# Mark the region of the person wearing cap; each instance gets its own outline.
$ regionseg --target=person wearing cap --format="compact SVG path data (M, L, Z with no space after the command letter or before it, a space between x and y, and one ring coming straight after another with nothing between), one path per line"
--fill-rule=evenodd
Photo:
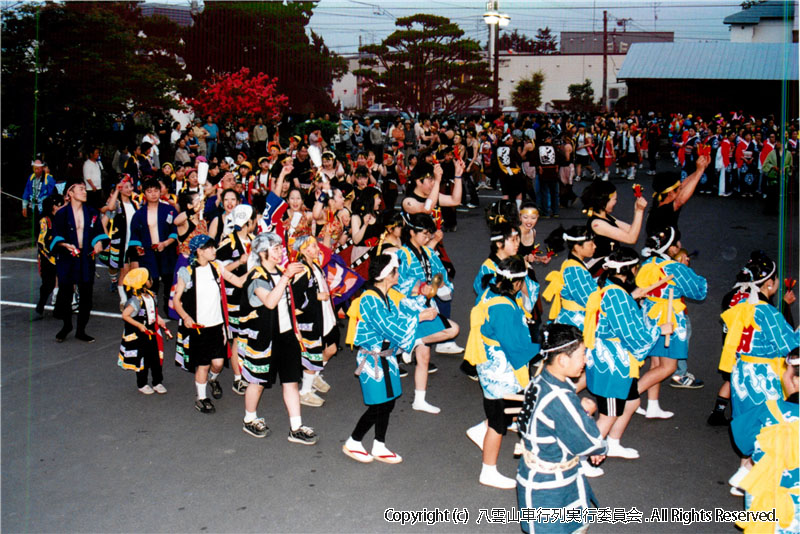
M86 329L90 316L93 299L93 286L95 278L95 258L108 244L109 238L104 229L100 213L92 207L86 204L87 197L86 186L81 182L70 186L65 196L70 204L57 211L53 218L53 238L50 248L56 252L56 267L58 283L60 290L57 297L54 316L63 320L63 326L56 336L56 342L63 342L72 329L72 311L70 306L74 287L77 285L81 297L78 312L76 339L89 343L94 342L94 338L86 333Z
M257 222L257 214L250 205L240 204L235 207L232 212L233 231L221 240L217 250L216 258L218 263L224 269L238 276L245 276L248 270L248 259L250 252L253 235ZM231 355L231 368L234 374L233 391L240 395L244 395L247 384L242 378L237 346L235 341L239 336L239 312L242 292L241 288L232 285L225 288L228 304L228 315L230 336L229 340L233 343Z
M651 235L664 228L671 227L679 230L678 219L682 208L692 197L710 161L709 156L700 156L696 162L696 170L682 182L679 176L673 173L658 173L653 180L653 196L655 200L647 216L645 227L647 234Z
M149 179L142 187L146 204L136 211L131 221L127 252L131 259L131 267L146 267L154 282L153 286L156 294L163 290L164 309L168 308L169 291L176 260L176 245L177 235L174 224L174 219L178 214L172 206L161 201L161 185L156 179Z
M56 186L55 179L44 171L45 167L45 163L40 159L36 159L32 164L33 171L26 183L22 197L22 213L23 217L28 217L28 208L31 207L34 219L34 224L38 225L39 219L42 215L43 211L43 200L54 193Z
M637 385L641 363L662 335L672 334L674 324L667 322L659 326L646 326L639 307L634 299L641 298L643 291L635 288L634 279L639 263L639 255L632 248L620 247L605 258L603 263L604 271L598 279L599 288L588 298L585 312L584 339L587 349L586 381L588 390L596 397L600 415L597 423L602 435L608 441L608 456L629 459L639 458L638 450L621 446L620 440L632 416L640 404Z
M636 285L641 288L652 287L659 282L664 282L650 290L642 301L641 305L645 322L648 327L669 322L673 325L674 334L668 343L664 337L647 353L651 360L650 368L639 380L638 388L640 393L647 392L648 400L647 409L636 412L650 419L670 419L674 414L659 407L660 383L665 379L672 376L677 368L679 360L687 361L689 349L689 318L685 312L685 299L696 301L705 300L707 293L707 282L705 278L695 273L690 267L672 259L681 249L680 232L669 226L649 236L642 251L642 255L645 259L636 276ZM671 281L664 279L672 275Z
M249 384L245 394L245 416L243 422L243 431L257 438L265 438L269 431L264 419L257 417L257 407L265 388L270 388L280 380L284 404L289 415L290 432L288 438L290 442L306 445L314 445L319 439L313 428L303 425L301 413L301 402L298 385L302 378L301 348L294 307L295 301L291 286L291 278L303 271L303 266L297 262L288 263L284 269L279 265L283 262L285 249L282 239L276 233L266 232L258 235L252 242L252 267L246 276L240 311L240 336L239 349L242 360L244 377Z
M112 292L115 285L121 302L119 306L124 307L127 297L122 282L129 269L131 258L128 252L128 247L131 234L131 223L134 215L139 208L139 204L133 197L134 190L132 178L128 175L124 175L112 192L103 208L105 219L109 221L108 232L110 237L109 256L109 272L112 276Z
M174 307L180 318L178 329L175 361L177 365L194 374L197 397L194 407L203 414L215 413L215 407L207 397L207 384L211 386L212 396L216 399L222 398L222 389L217 378L222 371L225 356L230 356L228 344L227 299L225 288L226 283L241 287L246 280L219 266L215 261L216 251L214 242L209 236L202 234L191 238L189 264L179 270L173 303Z
M163 334L172 337L163 318L158 313L155 296L149 289L152 283L146 268L137 268L130 271L125 275L123 283L131 295L123 307L122 316L124 327L117 363L121 369L136 371L137 387L140 393L147 395L154 393L166 394L167 390L163 384ZM148 370L152 377L152 386L148 384Z

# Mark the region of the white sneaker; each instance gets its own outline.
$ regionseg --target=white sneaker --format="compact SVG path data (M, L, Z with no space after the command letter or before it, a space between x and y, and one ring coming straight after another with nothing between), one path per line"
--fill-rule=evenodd
M601 468L590 464L588 460L582 459L580 463L579 469L582 474L587 477L592 478L600 477L604 474L604 470Z
M482 451L485 437L488 427L485 420L477 425L469 428L466 432L467 437Z
M642 407L641 406L636 409L635 414L641 415L642 416L646 416L646 410Z
M479 479L480 484L500 489L515 489L517 484L515 479L504 476L495 470L491 471L482 470Z
M608 448L607 457L616 457L626 459L638 459L640 456L636 449L624 447L619 444L613 444L610 442L608 442Z
M743 466L742 466L728 479L728 484L733 487L738 487L741 482L749 472L749 469Z
M154 389L149 385L146 385L138 389L139 392L146 395L150 395L154 393Z
M453 341L450 341L445 343L440 343L436 345L436 352L442 354L459 354L464 352L464 348L463 348L458 345Z
M412 410L420 411L432 414L440 414L441 409L430 404L426 401L416 401L412 403Z
M312 391L308 392L300 395L300 401L301 405L313 407L320 407L326 402L322 398L317 395Z
M167 393L167 390L164 385L160 383L152 388L155 392L162 395Z

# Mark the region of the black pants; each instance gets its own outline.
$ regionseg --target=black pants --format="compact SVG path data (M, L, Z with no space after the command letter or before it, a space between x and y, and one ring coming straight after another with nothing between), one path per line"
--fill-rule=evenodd
M385 443L385 438L388 427L389 417L395 405L395 399L383 403L369 406L359 420L351 436L356 441L362 441L367 432L374 425L375 427L375 440Z
M481 172L476 168L473 172L469 173L465 172L462 178L462 185L464 189L462 193L462 205L466 205L467 203L466 199L469 198L469 203L475 205L479 205L479 199L477 191L477 178Z
M59 290L56 302L55 311L56 318L62 319L65 330L71 330L72 326L72 313L71 306L75 283L59 280ZM85 333L85 328L88 323L92 307L93 293L93 280L92 282L78 283L77 286L80 294L80 298L77 325L77 333Z
M43 314L45 305L56 284L56 267L47 260L41 259L40 266L40 275L42 280L42 284L40 288L40 293L39 300L36 307L36 311L39 315Z
M136 372L137 387L141 388L148 384L148 370L152 376L152 385L155 386L162 383L163 379L163 375L162 368L158 352L157 338L153 335L152 339L148 339L145 343L150 346L142 347L139 350L143 352L143 369Z

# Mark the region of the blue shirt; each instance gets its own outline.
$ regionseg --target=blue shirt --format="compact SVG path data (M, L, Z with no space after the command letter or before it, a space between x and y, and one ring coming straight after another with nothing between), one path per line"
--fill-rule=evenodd
M206 124L202 126L208 133L207 140L216 141L218 135L219 129L216 124L210 123L212 124Z

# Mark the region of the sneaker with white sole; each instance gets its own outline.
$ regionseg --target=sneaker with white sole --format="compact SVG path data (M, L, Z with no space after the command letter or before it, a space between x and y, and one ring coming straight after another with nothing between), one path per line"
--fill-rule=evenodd
M300 404L311 407L322 407L325 401L315 393L311 390L310 392L304 393L300 395Z
M249 434L254 437L259 438L264 438L268 435L270 431L268 427L265 422L265 418L258 418L249 422L243 421L243 431Z
M291 442L306 445L313 445L317 443L319 438L311 427L308 427L303 425L296 430L291 431L287 439Z
M675 388L688 389L698 389L704 387L704 382L701 380L696 378L692 375L688 373L684 376L674 375L672 376L669 382L671 387Z
M157 393L162 395L167 393L167 390L163 384L160 383L154 386L153 385L153 390Z
M317 374L314 379L313 384L313 388L322 393L327 393L330 389L330 385L323 379L321 375Z
M245 395L246 390L248 386L248 382L243 379L238 380L234 380L232 387L232 391L238 395L242 396Z
M150 395L154 393L154 389L149 385L146 385L138 389L139 392L146 395Z
M453 341L450 341L445 343L440 343L436 345L436 352L440 354L459 354L464 352L464 348L463 348L458 345Z
M222 398L223 392L218 379L209 379L208 382L213 398L218 400Z

